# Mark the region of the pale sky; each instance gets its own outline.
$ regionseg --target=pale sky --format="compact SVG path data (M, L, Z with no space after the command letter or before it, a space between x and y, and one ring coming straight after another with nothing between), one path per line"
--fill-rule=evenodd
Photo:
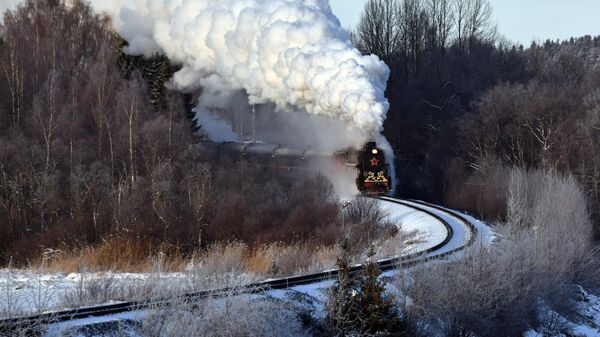
M511 40L527 45L533 40L564 39L574 36L593 35L600 35L600 0L491 0L494 19L498 26L499 33ZM363 7L367 0L330 0L332 9L344 27L354 27L358 21Z

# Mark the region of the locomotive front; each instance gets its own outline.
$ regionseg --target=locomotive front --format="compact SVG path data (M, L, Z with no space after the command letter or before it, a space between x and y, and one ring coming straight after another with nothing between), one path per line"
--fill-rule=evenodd
M377 195L381 195L390 191L391 187L391 182L389 174L389 168L386 162L383 150L377 147L375 142L368 142L358 154L358 170L357 185L362 194Z

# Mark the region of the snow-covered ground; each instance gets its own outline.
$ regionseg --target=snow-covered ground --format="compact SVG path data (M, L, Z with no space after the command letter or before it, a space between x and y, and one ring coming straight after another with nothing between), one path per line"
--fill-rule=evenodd
M589 293L581 287L577 287L579 288L576 305L576 312L567 317L550 310L545 310L545 315L552 315L554 323L552 328L564 331L566 334L549 333L545 331L538 331L531 329L524 334L524 337L533 337L560 336L571 335L581 337L600 337L600 297Z
M26 314L62 309L66 307L83 287L97 286L98 291L110 291L120 287L128 286L141 288L148 287L155 287L159 289L163 287L186 290L193 289L192 283L198 280L191 280L198 275L191 273L67 273L43 273L24 270L14 270L2 269L0 273L0 316ZM444 241L447 234L446 228L441 222L427 214L406 206L389 202L381 201L381 209L388 214L385 220L396 225L405 233L411 233L410 242L403 246L403 250L398 256L423 251ZM240 284L244 281L253 282L249 276L239 275L239 280L234 284ZM326 283L321 285L310 285L296 290L303 291L311 287L327 287ZM110 293L105 296L112 299Z
M380 209L386 213L385 220L395 225L406 233L416 233L414 239L409 242L404 249L403 254L409 254L424 251L441 243L445 240L448 234L445 226L438 220L428 214L407 206L387 201L380 200Z
M474 226L477 231L477 235L476 240L485 244L491 244L496 238L495 232L485 223L469 215L458 211L443 207L442 208L451 213L449 214L440 211L435 208L426 206L408 201L407 203L420 206L437 214L450 223L455 223L460 220L452 216L452 214L456 214L462 216ZM468 230L463 226L453 226L455 233L455 239L458 240L454 244L450 244L446 249L453 249L465 243L469 236ZM457 234L456 229L459 229L460 233Z
M2 269L0 273L0 307L1 311L24 312L38 312L60 307L61 303L66 300L69 295L74 295L80 287L89 286L92 281L100 287L110 290L120 284L139 284L151 282L180 283L188 277L185 273L144 274L128 273L112 273L108 272L98 273L43 273L30 271Z
M78 273L64 274L57 273L40 275L36 273L24 271L13 272L1 271L0 276L0 305L8 305L17 298L21 297L19 304L21 310L39 311L38 299L45 296L49 297L46 304L50 308L60 304L66 293L76 292L78 287L87 279L94 279L99 280L108 277L127 283L147 283L150 277L157 278L146 274L121 273L105 274L82 274ZM414 233L410 237L410 244L406 245L398 256L424 251L444 241L448 233L446 227L440 221L426 213L416 210L411 207L381 200L380 205L382 210L387 213L385 220L397 226L405 233ZM289 298L291 294L301 294L313 300L316 304L317 316L325 297L325 290L333 284L332 280L318 283L299 286L286 290L272 290L257 296L266 296L284 299ZM462 221L452 215L430 207L414 204L416 207L428 209L443 218L452 227L454 235L451 241L441 250L431 254L437 254L454 249L466 244L471 234ZM77 320L51 326L47 336L51 336L56 332L92 324L111 324L118 321L131 320L139 320L143 315L143 311L134 313L127 313L106 317ZM166 285L170 284L185 288L181 285L188 283L189 274L184 273L160 273L158 279ZM493 238L493 232L484 224L469 217L478 230L478 239L489 243ZM395 275L395 271L387 271L384 276L391 277Z
M121 302L123 298L132 299L162 298L168 296L227 285L236 286L251 283L257 281L252 275L241 273L229 273L221 276L219 280L209 280L200 272L193 270L182 272L127 273L113 272L52 273L45 273L20 270L11 270L5 269L0 271L0 317L12 317L44 312L68 309L83 305L107 304Z

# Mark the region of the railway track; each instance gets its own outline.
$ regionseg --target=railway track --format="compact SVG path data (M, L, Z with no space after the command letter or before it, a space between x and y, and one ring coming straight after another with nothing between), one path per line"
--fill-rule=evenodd
M442 223L446 229L446 236L443 241L426 250L403 256L378 261L379 268L383 271L399 268L405 268L417 265L428 261L445 258L465 248L473 243L477 235L477 229L470 221L458 213L438 206L415 200L401 200L379 196L379 200L406 206L427 214ZM41 327L50 324L92 317L98 317L165 306L183 301L192 302L211 297L219 297L229 294L233 291L240 292L240 288L225 288L206 290L168 298L141 301L125 302L81 308L0 320L0 335L11 335L10 332L24 327ZM255 293L273 289L286 289L297 286L316 283L334 279L338 273L337 269L316 273L282 278L253 283L244 286L241 292L248 293ZM453 226L436 211L444 213L449 216L458 220L468 229L469 237L467 241L456 247L452 247L448 249L447 245L453 240L455 233ZM355 273L363 269L363 265L356 265L351 268L351 272Z

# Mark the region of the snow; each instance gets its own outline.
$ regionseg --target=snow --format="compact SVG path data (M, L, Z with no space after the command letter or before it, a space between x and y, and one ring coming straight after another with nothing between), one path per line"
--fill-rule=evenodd
M106 288L134 284L141 284L152 281L154 285L158 283L171 284L181 283L190 277L184 273L155 273L151 274L143 273L121 273L113 272L91 273L50 273L36 272L29 270L17 270L1 269L0 274L0 314L12 313L18 315L64 309L63 303L66 296L75 292L86 283L93 282L106 284ZM107 302L102 304L116 303L114 302Z
M442 207L443 209L455 214L459 215L463 217L473 225L477 231L477 237L476 239L482 242L487 245L490 244L496 240L496 235L492 228L483 222L479 220L468 214L451 209L450 208Z
M136 283L145 282L154 277L149 274L125 273L49 273L41 274L28 271L16 271L0 270L0 310L6 307L7 298L14 302L15 298L19 298L19 309L29 313L38 311L35 304L36 293L41 293L49 297L46 304L48 308L54 308L60 306L61 300L65 293L75 291L84 279L97 279L110 278L126 283ZM385 220L399 227L401 232L415 234L410 237L411 241L399 254L406 255L426 250L437 245L445 240L448 233L446 227L437 219L428 214L410 207L388 201L380 200L380 207L387 214ZM463 222L454 216L434 208L410 202L405 203L426 209L438 215L452 227L454 235L448 244L430 255L435 255L455 249L467 243L471 234ZM298 286L285 290L271 290L255 296L266 296L283 299L289 298L290 294L300 293L312 298L318 303L324 303L327 289L334 283L333 279L322 282ZM96 318L88 318L51 325L47 337L74 327L128 320L139 320L145 313L140 311ZM186 282L190 275L186 273L160 273L159 279L167 283L176 284L180 287ZM493 232L484 224L471 217L465 216L477 227L479 239L491 242L494 237ZM383 277L392 277L397 273L394 271L383 272ZM316 315L322 314L323 307L318 304Z
M600 296L589 293L579 286L579 291L581 295L581 300L577 304L577 310L580 316L580 322L574 323L574 327L572 329L573 334L580 336L600 336L600 331L598 328L598 324L600 324Z
M441 222L428 214L407 206L388 201L380 200L380 209L388 215L383 219L394 224L405 233L417 232L417 236L413 242L407 246L403 254L406 254L424 251L443 242L447 235L447 229Z
M552 315L554 320L564 327L560 332L552 331L538 331L539 329L530 329L523 334L524 337L564 336L593 337L600 337L600 297L596 295L589 293L581 287L579 287L578 299L575 304L575 314L570 314L568 318L553 311L544 305L540 305L540 312L544 315Z
M410 205L414 205L416 207L422 208L435 214L441 217L445 221L449 224L453 231L453 235L450 241L443 247L439 250L432 253L435 255L453 250L465 245L466 245L471 235L470 231L461 220L445 212L443 212L435 208L408 201L404 202ZM444 226L444 239L446 231Z
M591 337L600 336L600 334L598 330L585 325L576 325L572 330L573 334L577 336L582 336Z
M73 293L86 282L110 282L120 286L140 284L147 282L159 282L166 285L176 285L181 286L190 282L190 273L121 273L117 272L97 273L45 273L26 270L14 270L2 269L0 273L0 316L10 314L10 316L64 309L63 300L69 293ZM399 226L402 231L416 233L415 239L403 249L400 256L425 250L444 241L447 234L445 226L441 222L427 214L406 206L385 201L381 201L381 208L387 213L386 220ZM297 291L317 293L309 289L322 287L321 284L301 286Z
M148 311L144 310L129 312L99 317L93 317L85 318L52 324L49 325L47 330L42 335L42 337L50 337L55 336L72 335L68 333L75 330L79 327L110 323L115 323L115 326L124 321L140 321L147 315Z

